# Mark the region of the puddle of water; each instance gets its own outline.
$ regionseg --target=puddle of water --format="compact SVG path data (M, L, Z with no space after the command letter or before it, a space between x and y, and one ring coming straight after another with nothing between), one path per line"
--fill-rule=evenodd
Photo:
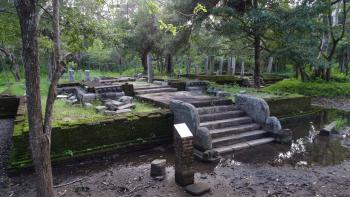
M350 124L350 113L337 110L324 110L312 116L289 120L282 122L283 128L290 128L293 132L293 143L290 145L272 144L262 145L257 148L253 148L236 153L234 157L236 161L247 163L269 163L273 165L278 165L289 164L295 166L312 166L317 165L326 166L339 164L346 160L350 160L350 137L340 138L342 137L335 137L319 136L319 130L334 120L341 118L347 120Z

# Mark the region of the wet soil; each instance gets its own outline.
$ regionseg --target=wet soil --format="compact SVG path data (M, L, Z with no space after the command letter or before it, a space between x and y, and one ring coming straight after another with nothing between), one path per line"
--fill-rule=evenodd
M9 184L6 171L6 167L8 159L8 154L11 147L11 139L13 127L13 119L0 119L0 192L2 188L3 189L7 188L8 184Z
M173 163L174 159L171 148L166 150L162 147L149 151L138 152L134 154L120 155L115 155L110 158L98 161L73 164L62 166L56 166L54 169L54 176L55 190L58 196L189 196L183 189L175 184ZM289 165L278 166L274 166L267 164L247 164L236 161L226 157L216 164L207 164L195 162L195 181L208 184L211 188L211 192L204 196L323 196L348 196L350 193L350 162L344 162L339 165L325 167L317 166L309 168L299 167L293 167ZM33 174L29 172L24 173L11 177L11 184L6 192L3 196L35 196L35 179ZM155 180L150 177L150 162L157 158L163 158L167 159L168 166L166 179L162 181Z

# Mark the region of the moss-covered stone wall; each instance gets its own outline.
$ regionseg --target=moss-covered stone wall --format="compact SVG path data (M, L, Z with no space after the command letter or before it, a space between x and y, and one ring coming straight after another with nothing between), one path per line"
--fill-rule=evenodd
M271 115L279 117L281 116L290 115L294 114L301 113L308 111L311 109L311 98L306 96L298 95L287 95L289 96L284 96L273 98L268 98L264 100L269 104Z
M10 96L1 96L0 94L0 118L14 118L16 115L19 103L19 99L18 97Z
M161 110L156 112L132 114L132 116L118 117L112 120L88 123L55 127L52 129L52 146L51 150L53 161L72 158L104 151L117 150L121 148L136 146L142 144L147 144L159 140L171 139L172 135L173 115L167 110ZM13 147L10 160L10 168L19 168L31 165L31 156L29 147L28 132L25 132L21 135L13 135Z

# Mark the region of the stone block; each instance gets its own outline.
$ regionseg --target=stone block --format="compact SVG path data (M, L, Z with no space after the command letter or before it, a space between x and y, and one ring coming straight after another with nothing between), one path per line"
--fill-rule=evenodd
M83 103L83 106L86 108L92 108L94 106L90 103Z
M102 113L108 108L105 106L96 106L95 108L97 113Z
M217 91L216 94L217 97L227 97L231 96L230 93L223 91Z
M133 110L129 109L123 109L121 110L117 110L116 113L118 114L131 112Z
M118 113L115 111L108 110L104 110L103 113L104 115L109 116L117 115Z
M177 124L182 123L186 123L186 124L194 136L196 136L196 134L199 124L199 116L197 111L194 106L188 103L182 102L184 101L175 100L171 100L169 105L171 110L174 114L174 123Z
M185 187L185 191L194 196L199 196L203 195L208 192L210 192L210 188L207 184L201 183L197 183L195 184L189 185Z
M125 104L129 104L133 103L133 97L127 96L122 96L122 97L118 99L118 101Z
M123 105L117 107L118 110L129 109L131 109L132 107L132 109L136 107L136 105L132 103L131 104L127 104Z
M151 164L151 168L150 175L153 177L165 176L166 174L166 160L164 159L155 159L157 160L153 160Z

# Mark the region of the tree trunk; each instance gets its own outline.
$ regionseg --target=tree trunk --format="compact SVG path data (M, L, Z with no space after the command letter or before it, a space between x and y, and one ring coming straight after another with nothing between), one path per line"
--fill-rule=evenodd
M261 43L260 36L256 35L255 34L254 41L254 49L255 57L254 55L255 60L254 77L254 84L256 88L260 88L260 63L261 47Z
M301 79L303 82L307 82L308 81L308 77L305 71L303 66L299 66L299 68Z
M14 54L12 53L7 49L3 46L0 46L0 51L4 53L5 55L10 61L11 62L10 71L15 79L16 82L20 81L19 66L16 61Z
M190 75L191 73L192 62L192 58L190 55L188 58L188 61L186 69L186 75Z
M165 57L165 63L166 71L167 75L171 75L173 72L172 57L173 56L169 53L167 53Z
M16 8L19 18L22 38L23 58L25 71L27 104L29 128L29 135L34 167L37 175L37 196L53 197L54 195L51 164L50 153L50 138L44 131L41 103L40 90L40 70L38 56L38 31L37 33L38 25L36 7L37 0L17 0L15 3Z
M142 52L141 57L141 61L144 71L145 74L147 74L147 52Z

